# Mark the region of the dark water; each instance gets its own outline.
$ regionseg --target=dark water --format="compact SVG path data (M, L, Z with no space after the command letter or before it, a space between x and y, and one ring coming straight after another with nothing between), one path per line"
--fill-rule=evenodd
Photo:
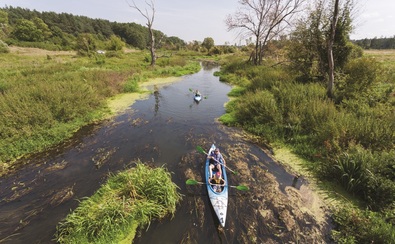
M108 174L130 167L138 160L157 166L165 165L174 174L173 178L184 197L174 217L152 222L148 230L142 230L134 243L177 243L188 242L188 234L194 227L199 234L198 243L226 243L226 235L221 237L214 226L218 224L208 202L208 198L204 187L195 186L199 188L192 193L186 189L184 171L192 165L201 165L201 174L203 174L204 155L196 153L196 146L200 145L207 148L213 143L220 145L224 143L232 143L227 134L220 130L216 119L225 113L224 105L228 100L227 94L232 88L212 75L219 68L204 66L199 73L183 77L181 81L160 87L146 100L138 101L126 112L112 120L89 126L78 132L72 140L49 151L20 161L25 164L17 173L0 179L0 243L53 243L56 226L70 211L78 206L78 200L91 195L106 181ZM270 160L259 147L249 143L250 149L269 163L263 166L269 168L278 179L281 185L291 185L293 178L281 167L275 164L270 164ZM198 228L193 217L194 211L187 202L197 197L201 198L204 204L205 225ZM198 89L206 99L197 104L193 99L193 94L189 89ZM237 228L237 223L230 214L228 218ZM230 193L229 207L232 212L232 193Z

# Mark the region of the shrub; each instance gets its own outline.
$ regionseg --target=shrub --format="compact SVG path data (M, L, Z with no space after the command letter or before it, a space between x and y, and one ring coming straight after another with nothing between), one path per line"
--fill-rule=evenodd
M235 115L238 120L245 124L282 124L282 118L280 112L277 107L276 101L274 98L273 94L267 91L260 91L255 93L248 93L245 95L245 99L238 103L238 109Z
M390 223L386 222L383 217L378 213L367 211L361 211L357 209L353 208L340 208L335 211L334 220L340 232L334 232L333 235L334 238L337 243L395 243L395 230L394 226Z
M9 48L7 44L1 40L0 41L0 53L8 53L10 52Z
M363 57L362 58L354 59L346 64L344 71L345 75L343 79L338 80L336 96L338 101L341 101L345 99L353 99L359 97L364 97L368 96L368 92L371 88L374 83L380 71L380 63L371 58Z

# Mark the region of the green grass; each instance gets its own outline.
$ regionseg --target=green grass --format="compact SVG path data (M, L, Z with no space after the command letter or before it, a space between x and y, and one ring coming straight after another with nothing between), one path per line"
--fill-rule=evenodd
M395 161L393 148L395 144L395 119L393 111L394 83L394 72L387 69L395 58L395 52L391 52L393 56L381 59L382 64L366 59L359 61L358 65L352 65L344 72L345 82L343 97L336 102L327 98L325 86L321 83L299 83L280 67L250 66L238 61L225 65L221 70L221 79L226 80L237 87L231 94L237 97L226 105L226 114L219 119L225 124L240 127L258 137L260 142L282 144L292 148L292 152L306 160L308 169L314 171L314 175L324 181L328 180L333 184L341 185L348 193L364 204L362 208L356 210L360 221L342 221L343 211L336 212L340 232L334 236L340 243L348 235L359 243L372 242L389 243L394 241L395 228L387 223L383 216L392 219L394 215L395 191L394 173ZM379 229L368 227L373 221L385 227L382 233ZM247 92L242 97L240 91L245 92L240 88L245 88ZM370 214L362 214L367 208ZM365 219L374 216L374 220ZM347 224L353 225L348 229Z
M56 239L60 243L131 243L134 237L137 228L146 226L154 219L159 219L169 215L174 215L176 210L177 203L181 200L181 195L176 191L179 189L171 180L171 174L164 167L152 169L138 161L135 168L130 169L111 176L108 180L93 196L83 199L77 208L71 213L58 225L57 230Z
M0 116L0 175L7 173L15 159L27 154L42 151L71 137L73 133L83 126L105 117L109 112L107 105L107 99L124 92L139 92L139 84L153 78L185 75L197 72L200 68L199 62L190 62L184 57L176 54L169 58L165 58L154 67L150 67L148 63L143 61L148 53L141 51L135 51L109 58L104 56L98 57L78 57L71 53L51 52L34 49L27 49L32 51L26 54L26 48L9 53L0 53Z

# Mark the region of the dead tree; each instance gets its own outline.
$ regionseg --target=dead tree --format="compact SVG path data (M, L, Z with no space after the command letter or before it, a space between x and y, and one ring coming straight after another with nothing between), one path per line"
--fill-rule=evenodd
M134 1L132 1L133 4L129 4L129 6L137 10L147 21L146 25L147 25L149 31L150 37L150 42L149 46L151 57L151 66L155 66L157 57L155 46L155 39L153 27L153 24L155 16L155 8L154 1L150 0L150 2L145 1L146 5L150 8L151 13L146 9L145 8L144 12L138 7Z

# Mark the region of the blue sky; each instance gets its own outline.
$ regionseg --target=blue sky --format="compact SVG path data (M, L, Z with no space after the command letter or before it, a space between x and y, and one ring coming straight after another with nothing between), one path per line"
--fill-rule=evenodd
M156 13L153 27L169 36L176 36L188 42L193 40L202 41L207 37L212 37L216 44L220 45L226 42L231 44L238 43L236 32L227 32L225 23L225 19L228 14L233 14L237 9L238 5L238 0L155 0ZM146 21L137 11L130 7L125 0L11 0L0 0L0 7L10 6L26 8L39 11L51 11L59 13L63 12L95 18L99 18L119 22L133 22L145 25ZM356 28L350 38L357 39L379 37L393 37L395 34L395 28L393 24L395 21L395 0L357 0L359 10L355 20ZM146 8L144 0L135 0L136 4L143 9Z

